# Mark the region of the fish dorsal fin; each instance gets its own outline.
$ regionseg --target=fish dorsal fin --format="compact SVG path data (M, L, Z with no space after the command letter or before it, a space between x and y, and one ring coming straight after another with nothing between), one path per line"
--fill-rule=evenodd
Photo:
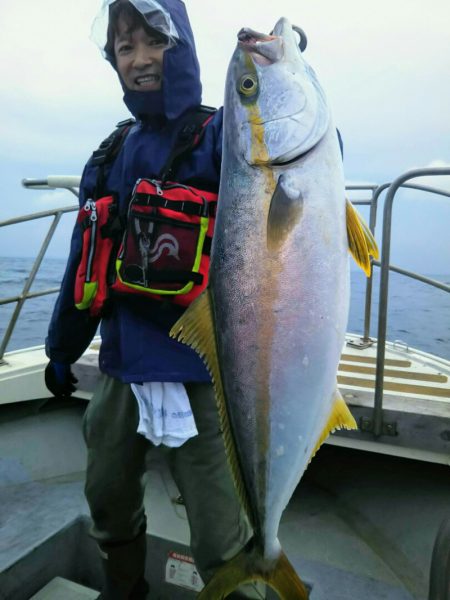
M330 416L325 428L322 432L311 455L310 461L314 457L320 447L330 434L337 430L342 429L353 430L358 428L355 420L347 406L337 387L334 396L334 402Z
M194 349L203 360L211 376L215 391L217 405L226 453L236 489L242 504L251 522L253 518L243 480L228 416L217 351L213 311L212 301L208 287L189 307L178 321L171 328L169 335Z
M349 250L358 265L364 270L365 274L369 277L371 273L371 269L370 256L378 260L379 254L377 244L372 233L362 217L354 207L350 201L346 198L346 211L347 231Z
M271 200L267 223L267 241L268 249L277 252L291 231L301 218L303 210L303 199L300 191L296 194L291 195L287 193L283 184L283 174L279 178Z

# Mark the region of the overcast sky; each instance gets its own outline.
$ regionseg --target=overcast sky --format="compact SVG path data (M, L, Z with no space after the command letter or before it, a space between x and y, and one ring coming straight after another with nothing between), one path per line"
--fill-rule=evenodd
M314 68L326 92L344 141L346 178L351 181L387 182L413 167L450 164L450 36L448 31L450 4L449 0L379 0L375 3L362 0L278 0L271 2L258 0L210 2L205 0L186 0L196 39L204 88L204 103L219 106L222 102L226 69L235 45L237 31L244 25L268 33L280 16L285 16L305 30L309 41L305 57ZM118 121L128 117L116 76L89 38L90 27L100 3L93 0L46 0L19 2L0 0L0 18L4 25L0 42L2 60L0 146L2 185L0 220L22 213L70 204L72 200L68 193L25 191L20 184L22 177L41 177L50 174L80 174L86 159ZM426 273L450 273L450 200L411 192L400 197L394 208L392 263ZM34 223L28 226L14 227L14 233L0 229L0 255L30 256L35 253L44 234L43 227ZM50 251L51 256L63 256L67 251L73 216L67 217ZM434 184L450 189L449 178L441 178Z

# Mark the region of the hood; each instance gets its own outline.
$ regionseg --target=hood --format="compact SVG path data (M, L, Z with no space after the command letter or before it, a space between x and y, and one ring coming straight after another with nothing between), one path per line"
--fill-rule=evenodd
M193 34L184 3L180 0L158 0L160 5L169 12L178 33L179 38L176 44L164 52L163 65L163 78L161 91L154 91L144 92L128 90L121 80L121 84L124 91L124 101L129 110L137 119L142 120L164 117L169 120L176 119L188 110L201 104L202 88L200 78L200 69L196 52Z

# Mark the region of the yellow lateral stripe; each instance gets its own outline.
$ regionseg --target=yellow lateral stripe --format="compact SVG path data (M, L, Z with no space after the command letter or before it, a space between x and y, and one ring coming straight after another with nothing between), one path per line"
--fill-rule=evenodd
M427 396L433 396L437 397L450 398L450 388L441 388L428 386L412 385L403 383L389 382L384 382L384 391L392 391ZM356 387L360 387L374 389L375 387L375 381L373 380L362 379L355 377L350 377L338 375L338 383L341 385L348 385Z
M415 380L420 381L427 381L439 383L447 383L448 379L447 376L436 374L411 371L404 371L392 369L384 369L384 376L388 377ZM376 369L377 368L359 365L349 365L340 363L338 371L348 372L376 375Z

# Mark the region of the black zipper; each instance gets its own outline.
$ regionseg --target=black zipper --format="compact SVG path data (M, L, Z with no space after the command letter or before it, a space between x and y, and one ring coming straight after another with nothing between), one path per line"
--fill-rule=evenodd
M164 195L164 190L177 189L183 189L188 191L198 197L202 200L202 214L199 216L205 217L209 217L209 206L208 202L204 196L197 191L191 187L180 183L176 183L170 184L164 183L161 187L161 182L153 179L142 178L137 180L132 193L132 197L135 195L137 187L140 182L145 181L153 185L156 189L157 195L162 196ZM172 200L168 199L169 201L174 202L178 202L182 203L182 200ZM135 200L134 203L141 204L141 203ZM133 199L132 198L130 205L133 203Z
M144 213L137 211L130 210L130 217L143 219L143 220L169 224L172 226L189 229L200 229L200 224L190 223L184 221L180 221L176 219L172 219L167 217L163 217L159 215L153 214L148 215Z
M92 269L95 252L96 241L97 221L97 213L95 203L94 201L90 201L90 206L86 207L87 202L84 209L89 210L90 207L91 213L89 217L92 224L91 229L91 236L89 246L89 252L87 261L86 274L86 282L90 283L92 273Z

